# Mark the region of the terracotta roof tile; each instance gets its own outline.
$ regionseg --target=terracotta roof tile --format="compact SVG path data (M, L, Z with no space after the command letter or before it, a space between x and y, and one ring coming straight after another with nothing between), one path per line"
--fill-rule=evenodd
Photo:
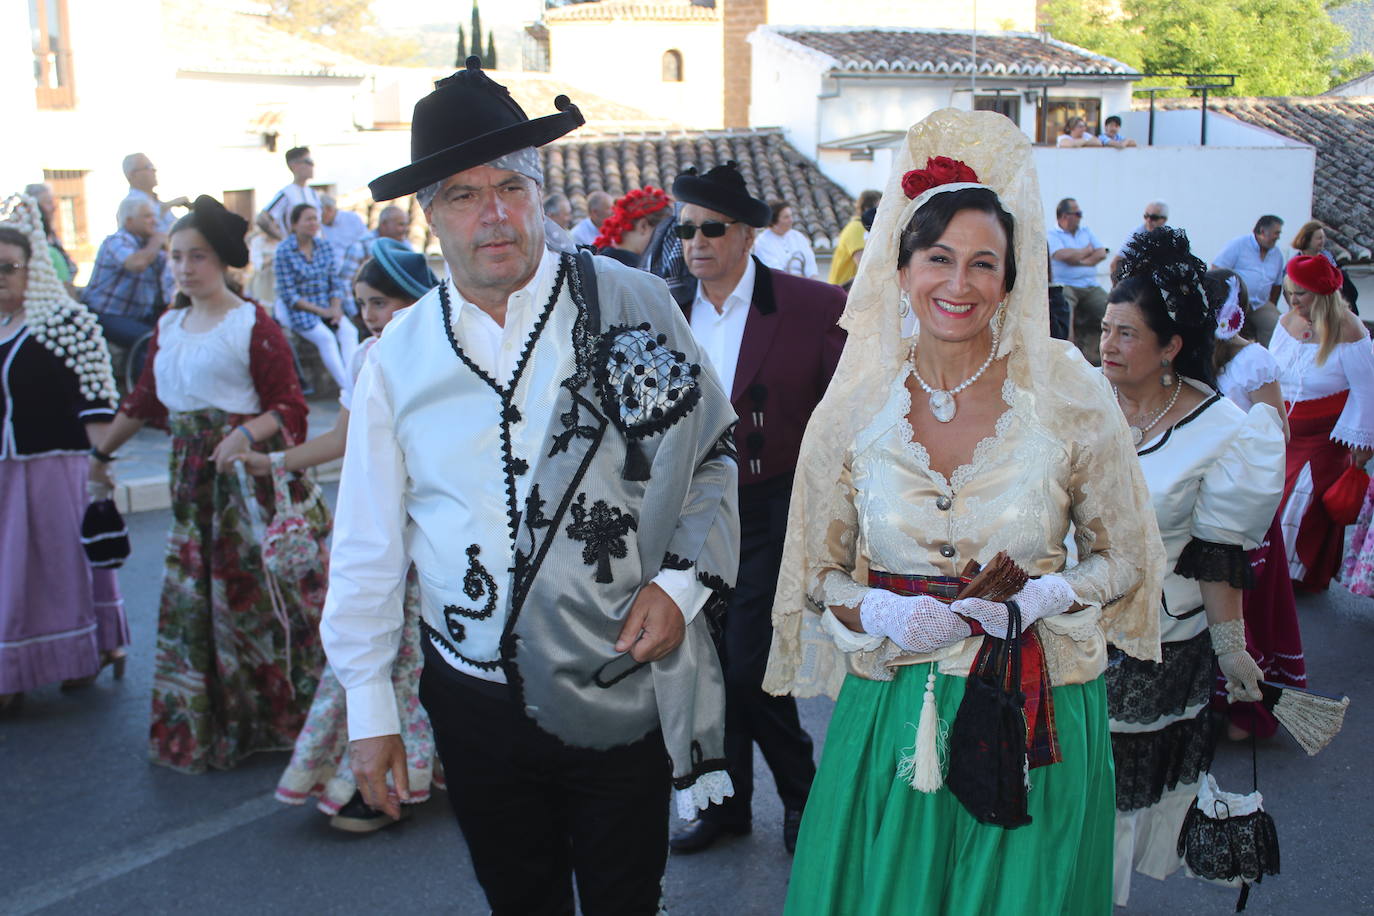
M1313 192L1313 216L1330 227L1328 234L1335 243L1348 250L1354 260L1369 260L1374 245L1374 165L1374 97L1210 98L1208 108L1316 148L1316 163ZM1156 105L1167 110L1197 109L1199 99L1158 99Z
M544 16L545 23L557 23L573 21L647 20L652 21L721 21L720 11L715 6L694 3L689 0L598 0L598 2L575 3L546 10Z
M787 39L833 61L832 68L840 71L924 74L969 74L973 69L972 30L900 28L825 28L809 29L768 26L760 30ZM977 73L990 76L1051 76L1063 74L1128 75L1136 72L1124 63L1052 38L1032 33L981 31L977 31Z
M650 184L671 191L671 183L685 167L696 165L701 172L731 159L737 161L752 195L763 200L783 199L793 205L797 229L812 238L818 250L830 250L841 228L852 218L854 200L788 143L779 129L725 131L683 131L606 136L572 135L541 149L545 178L545 193L561 192L569 197L577 220L586 215L586 195L598 189L617 197L632 189Z

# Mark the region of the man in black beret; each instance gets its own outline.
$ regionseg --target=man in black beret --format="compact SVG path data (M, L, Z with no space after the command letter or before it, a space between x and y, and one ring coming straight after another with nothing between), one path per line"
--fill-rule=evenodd
M736 163L732 161L699 175L691 168L674 181L673 194L682 204L676 227L687 268L696 279L695 296L684 306L692 331L731 398L740 419L734 433L739 455L741 550L737 588L727 608L719 645L726 678L726 754L735 795L708 809L672 838L672 849L681 854L705 849L725 834L750 833L754 743L758 744L771 770L784 807L783 840L788 852L794 851L801 816L815 771L811 739L800 725L795 699L764 694L762 683L772 637L771 610L781 561L792 481L803 432L837 365L845 335L837 325L846 301L840 288L768 268L750 254L756 230L767 226L772 212L765 202L751 196Z
M406 758L390 676L401 633L407 569L417 568L424 668L419 690L448 779L449 798L494 914L572 914L574 875L582 913L658 913L667 851L670 792L684 817L731 792L723 758L724 685L703 608L725 602L739 557L733 413L661 279L575 249L544 215L539 147L583 123L576 106L560 95L556 114L532 120L472 59L414 108L411 164L371 182L378 201L415 192L449 267L450 277L391 322L368 356L357 383L339 496L322 637L347 699L352 765L366 803L396 817L407 794Z

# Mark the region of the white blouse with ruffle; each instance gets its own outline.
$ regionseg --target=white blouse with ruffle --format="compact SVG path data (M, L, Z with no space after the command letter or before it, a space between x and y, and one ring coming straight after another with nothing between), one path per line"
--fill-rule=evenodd
M1325 397L1349 390L1351 395L1330 435L1330 440L1355 448L1374 448L1374 350L1367 332L1360 340L1336 344L1323 366L1315 366L1319 345L1315 342L1301 342L1292 337L1281 324L1276 325L1270 345L1271 352L1279 367L1279 380L1285 402L1293 403Z

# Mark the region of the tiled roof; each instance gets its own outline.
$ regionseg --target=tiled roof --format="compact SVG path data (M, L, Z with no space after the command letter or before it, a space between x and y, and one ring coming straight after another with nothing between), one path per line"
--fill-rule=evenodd
M193 0L162 0L162 23L165 46L179 70L204 73L309 76L360 78L372 71L367 64L340 52L290 34L271 25L265 15L236 9L212 2Z
M1208 108L1316 148L1316 163L1313 192L1313 216L1329 227L1328 235L1337 244L1349 251L1354 260L1368 260L1374 247L1374 109L1374 97L1302 97L1268 98L1212 97ZM1155 105L1167 109L1196 109L1200 103L1197 99L1159 99Z
M817 59L838 71L928 75L967 75L975 70L971 30L842 27L828 28L800 28L764 25L754 34L775 36L792 42L817 55ZM1066 74L1125 76L1136 72L1125 63L1046 36L1031 33L979 31L977 35L977 74L989 76L1056 76Z
M547 24L574 21L646 20L651 21L721 21L720 11L715 7L691 2L691 0L598 0L598 2L574 3L545 11L544 20Z
M763 200L785 199L793 206L797 229L810 237L818 250L829 251L843 226L852 218L854 200L788 144L779 129L662 132L611 137L573 134L541 149L547 193L562 192L570 198L577 219L586 215L586 194L602 189L616 198L637 187L652 185L670 190L673 180L686 167L696 165L701 172L732 159L738 162L752 195Z

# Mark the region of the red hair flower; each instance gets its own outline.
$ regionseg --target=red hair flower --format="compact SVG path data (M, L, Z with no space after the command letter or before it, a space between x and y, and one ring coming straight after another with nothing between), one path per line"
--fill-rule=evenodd
M914 199L931 188L950 183L977 183L979 179L975 172L962 161L942 156L928 158L926 169L913 169L903 176L902 187L908 199Z
M593 244L598 249L617 246L622 239L624 234L632 229L636 221L668 207L672 201L662 189L651 186L632 190L615 202L611 214L600 228L600 233Z

